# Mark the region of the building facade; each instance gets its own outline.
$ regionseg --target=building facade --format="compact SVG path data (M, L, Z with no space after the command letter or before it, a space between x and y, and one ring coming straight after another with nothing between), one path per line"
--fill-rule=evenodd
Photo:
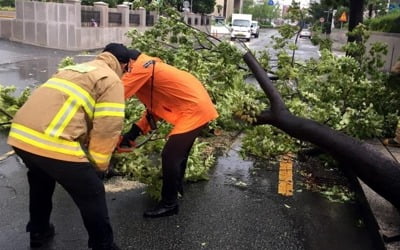
M231 17L233 13L242 13L243 4L243 0L216 0L216 4L214 8L214 12L211 14L214 16L221 16L225 17L225 20L229 20ZM222 6L222 7L219 12L218 6Z

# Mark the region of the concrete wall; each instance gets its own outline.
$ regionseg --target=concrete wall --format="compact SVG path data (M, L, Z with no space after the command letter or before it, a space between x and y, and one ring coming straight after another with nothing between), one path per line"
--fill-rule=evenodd
M372 43L380 42L387 44L388 52L385 58L384 57L385 64L382 70L386 71L390 71L391 67L396 63L396 61L400 59L400 34L396 33L375 32L371 32L370 37L366 44L368 51ZM330 35L330 37L333 42L333 50L341 50L343 46L347 43L347 30L343 29L339 30L340 29L334 29Z
M16 0L16 18L12 23L12 34L9 40L40 46L65 50L76 50L80 49L77 45L77 27L80 27L80 3L67 4L51 3L32 1Z
M146 26L146 9L131 10L125 5L118 5L117 8L108 8L107 4L103 2L95 2L93 6L81 6L80 0L68 0L64 3L42 2L36 1L16 0L15 4L16 8L15 14L15 18L2 18L0 15L0 37L23 43L44 47L63 50L76 51L101 48L110 42L129 43L129 39L125 35L129 30L134 29L142 32L152 27ZM100 24L96 27L82 26L81 13L81 9L97 11L100 13ZM121 24L114 27L109 26L108 17L110 12L115 13L121 13L122 19ZM140 25L134 25L129 22L129 14L140 14ZM200 25L200 20L194 27L206 32L210 32L211 19L207 25ZM157 12L150 12L156 22L158 18ZM190 18L200 18L200 15L191 13Z
M16 16L16 12L14 11L0 11L0 18L15 18Z
M0 36L1 38L10 39L10 38L12 34L12 24L13 20L9 19L0 19Z
M367 44L378 42L386 43L388 47L388 53L384 59L385 60L385 64L383 70L388 71L393 67L397 60L400 60L400 34L396 33L373 32L372 32Z

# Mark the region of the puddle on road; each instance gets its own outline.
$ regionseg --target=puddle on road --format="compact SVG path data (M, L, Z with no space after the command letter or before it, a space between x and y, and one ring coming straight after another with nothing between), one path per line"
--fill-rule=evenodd
M30 60L26 60L14 63L10 63L2 64L0 70L0 84L4 86L15 86L17 89L16 93L18 95L23 89L44 83L47 79L51 77L58 69L58 65L64 57L43 57L41 58L37 58ZM91 60L94 56L87 55L85 56L74 56L74 62L78 63Z
M222 183L240 188L246 189L252 192L264 192L268 190L276 190L277 182L277 166L270 162L258 163L255 165L253 161L244 159L241 156L239 152L241 147L241 136L239 136L225 155L219 156L216 168L214 173L214 177L219 179Z
M9 86L14 85L17 89L17 94L19 94L24 88L42 83L47 80L50 75L56 71L56 67L52 66L51 64L53 60L50 60L46 58L41 58L43 59L29 60L15 63L5 64L2 65L0 71L0 84L5 86Z

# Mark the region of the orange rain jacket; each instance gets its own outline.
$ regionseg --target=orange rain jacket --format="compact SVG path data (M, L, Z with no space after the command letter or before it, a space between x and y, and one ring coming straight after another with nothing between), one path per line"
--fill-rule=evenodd
M218 117L218 114L206 90L200 81L188 72L180 70L163 62L158 58L148 56L142 53L136 60L131 59L129 66L129 70L122 78L125 90L125 98L127 99L135 95L152 113L156 119L162 119L175 126L169 135L184 133L197 128ZM150 131L150 127L147 121L145 112L140 120L136 123L141 129L144 134Z
M114 56L107 51L98 55L95 60L86 63L70 66L62 69L34 91L26 102L18 111L14 117L8 139L8 144L29 152L46 157L61 160L75 162L87 162L93 159L100 170L108 169L109 161L121 134L124 117L124 105L123 86L121 82L122 70L120 64ZM81 147L85 145L92 159L88 159L85 152Z

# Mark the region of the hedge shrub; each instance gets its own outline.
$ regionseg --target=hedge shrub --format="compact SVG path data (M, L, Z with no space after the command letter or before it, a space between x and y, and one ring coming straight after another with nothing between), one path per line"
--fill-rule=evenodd
M394 33L400 33L400 11L394 11L386 15L371 19L365 21L365 23L369 28L370 30L375 31L385 32Z

